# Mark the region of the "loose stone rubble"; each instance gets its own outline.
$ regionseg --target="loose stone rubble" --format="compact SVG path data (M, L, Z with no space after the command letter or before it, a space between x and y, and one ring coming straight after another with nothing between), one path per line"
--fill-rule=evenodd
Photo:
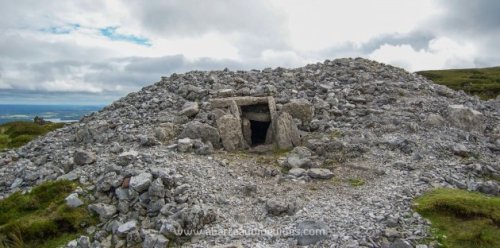
M46 180L65 179L76 181L82 189L68 196L67 205L75 206L83 202L90 202L88 209L99 217L101 224L87 227L83 236L69 243L67 247L160 247L175 246L196 247L292 247L298 245L325 247L425 247L424 240L429 236L429 223L411 209L412 199L433 187L453 187L499 195L499 183L491 178L500 178L500 99L484 101L433 83L419 76L394 67L359 58L330 60L294 69L281 68L245 71L198 71L162 77L161 81L130 94L99 111L84 117L79 122L50 133L20 148L0 154L0 199L18 191L25 191ZM299 230L318 228L328 233L310 236ZM350 185L350 179L365 182L360 186ZM253 235L256 231L268 231L266 235Z

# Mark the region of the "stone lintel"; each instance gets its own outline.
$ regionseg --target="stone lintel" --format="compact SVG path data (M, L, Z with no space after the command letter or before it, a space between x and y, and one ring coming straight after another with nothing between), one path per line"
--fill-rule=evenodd
M244 106L260 104L264 103L268 103L268 97L257 97L247 96L243 96L241 97L237 97L219 98L215 98L211 100L211 104L212 108L220 108L227 107L231 106L231 102L234 101L239 106Z
M269 113L263 113L247 112L243 112L243 117L251 121L269 122L271 121L271 118Z

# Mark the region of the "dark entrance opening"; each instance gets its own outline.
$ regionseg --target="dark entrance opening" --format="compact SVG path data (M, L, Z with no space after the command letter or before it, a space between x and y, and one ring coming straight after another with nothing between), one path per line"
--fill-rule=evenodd
M266 139L267 132L270 125L270 122L255 121L251 120L250 119L251 132L251 136L252 146L260 145L265 143Z

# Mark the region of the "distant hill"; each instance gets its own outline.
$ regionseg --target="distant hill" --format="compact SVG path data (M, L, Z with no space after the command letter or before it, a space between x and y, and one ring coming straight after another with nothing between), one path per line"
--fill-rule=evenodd
M493 67L489 68L469 69L432 70L415 72L439 84L445 85L456 90L464 90L464 92L474 95L478 95L481 99L488 99L497 97L500 93L500 67Z

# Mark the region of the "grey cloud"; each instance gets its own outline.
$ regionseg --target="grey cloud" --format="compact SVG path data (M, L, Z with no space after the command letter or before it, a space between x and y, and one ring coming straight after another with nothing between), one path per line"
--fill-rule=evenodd
M64 15L68 13L83 13L94 12L98 13L103 10L103 2L98 0L80 1L46 1L36 0L14 1L10 1L6 0L1 2L0 15L0 29L18 29L47 28L47 25L62 24L60 19L58 19L58 15Z
M161 32L166 35L188 35L197 36L212 31L216 31L224 33L239 32L245 32L257 34L270 34L276 32L281 33L277 27L283 24L283 16L281 16L279 10L269 7L269 3L260 0L254 1L241 1L237 0L219 1L209 1L187 0L181 1L165 0L149 1L145 5L143 1L135 0L130 6L131 12L139 15L144 26L146 28Z
M173 55L154 58L138 57L130 57L110 59L103 61L95 62L72 60L65 60L50 62L28 63L17 63L10 65L9 69L16 75L27 75L22 77L14 77L0 78L0 85L4 83L10 85L12 89L3 89L1 96L2 101L8 101L16 96L27 99L40 97L46 100L44 96L50 98L60 94L61 99L70 99L72 95L83 95L81 101L95 97L109 101L130 92L134 91L159 80L161 76L167 76L175 72L180 73L195 69L202 70L223 69L227 67L231 69L242 69L246 66L231 60L216 60L209 58L204 58L194 61L188 60L182 55ZM53 82L58 81L74 81L86 83L95 88L99 88L101 92L90 92L83 87L53 90Z
M488 33L495 32L500 32L500 17L499 13L500 9L500 1L496 0L478 0L474 1L464 0L441 0L437 2L445 9L444 14L437 18L435 25L441 26L445 31L449 32L451 31L463 34L479 34L480 36L484 36Z
M352 42L348 42L322 50L313 54L307 54L303 56L308 57L312 56L321 60L342 57L366 57L370 54L384 45L409 45L416 50L427 49L430 41L436 37L431 31L415 30L414 31L407 33L382 34L358 45Z
M360 49L363 53L368 54L374 51L383 45L403 45L403 44L412 46L416 50L427 49L430 41L436 37L431 31L416 30L408 33L398 34L400 33L392 34L384 34L371 39L368 41L363 43Z
M16 34L0 34L0 53L1 55L0 60L10 59L13 60L28 60L32 62L37 61L56 60L69 58L90 59L98 59L110 54L109 51L99 48L83 48L74 42L49 42L32 37L28 37Z
M164 37L184 37L188 36L198 37L211 32L237 35L239 52L247 57L256 57L263 50L289 47L288 40L288 33L285 15L278 9L274 8L267 2L262 0L250 1L231 0L223 1L208 1L186 0L182 1L166 0L149 1L145 5L143 1L135 0L129 5L131 14L139 17L144 28Z
M93 94L81 92L60 92L56 93L44 92L29 91L19 90L0 90L0 103L17 104L41 104L39 103L48 104L67 104L100 105L107 104L117 99L122 96L118 94L109 92L105 93L97 94Z

